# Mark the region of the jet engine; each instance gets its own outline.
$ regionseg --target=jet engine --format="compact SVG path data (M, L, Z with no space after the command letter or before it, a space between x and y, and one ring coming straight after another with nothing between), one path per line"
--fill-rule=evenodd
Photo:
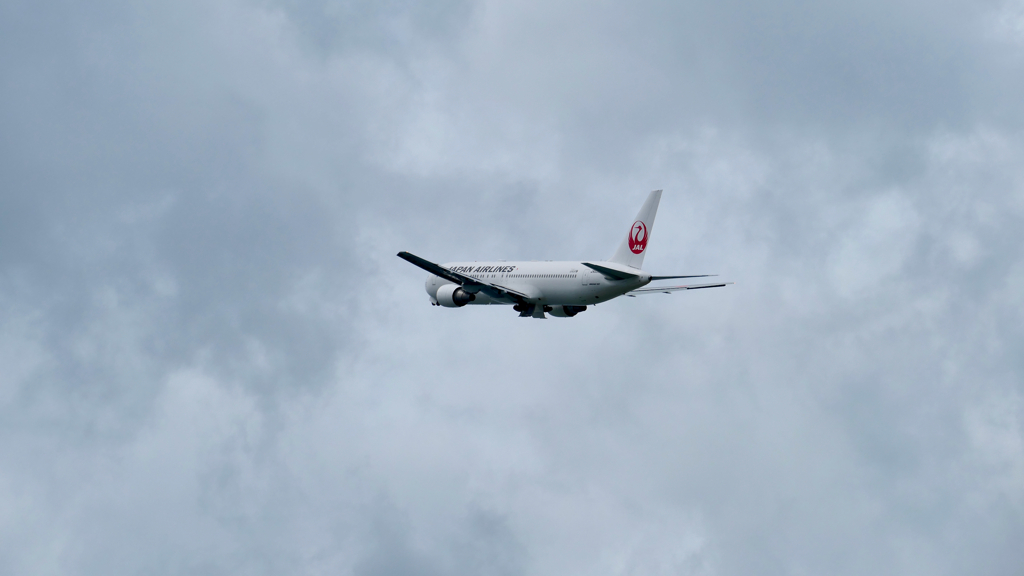
M437 303L442 306L452 308L465 306L476 299L475 295L464 290L460 286L453 284L445 284L437 289L436 296Z
M549 307L545 305L545 311L556 317L572 317L581 312L586 310L587 306L559 305Z

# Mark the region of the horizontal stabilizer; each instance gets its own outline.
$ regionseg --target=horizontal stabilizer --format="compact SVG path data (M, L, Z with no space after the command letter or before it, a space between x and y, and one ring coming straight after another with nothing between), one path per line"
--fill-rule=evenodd
M633 297L637 295L660 293L664 293L669 294L676 291L702 289L707 288L722 287L733 284L733 282L726 282L724 283L717 283L699 284L678 286L648 287L640 288L626 293L626 296Z
M669 276L652 276L651 279L653 281L671 279L699 278L708 277L712 277L717 276L717 274L713 275L691 275Z
M582 264L604 275L617 280L623 280L637 278L639 274L635 274L618 270L608 267L590 263L582 262Z

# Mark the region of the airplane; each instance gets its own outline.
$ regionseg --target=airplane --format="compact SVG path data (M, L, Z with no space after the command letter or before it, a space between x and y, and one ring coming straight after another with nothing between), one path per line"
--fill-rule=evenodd
M648 274L641 269L663 190L654 190L648 197L616 252L606 261L455 262L438 265L403 250L396 255L430 273L425 285L432 305L456 309L468 305L512 305L521 317L546 318L545 312L555 317L568 318L587 310L588 306L606 302L623 295L630 296L720 287L734 283L726 282L650 287L649 283L660 280L711 277L715 274L656 276Z

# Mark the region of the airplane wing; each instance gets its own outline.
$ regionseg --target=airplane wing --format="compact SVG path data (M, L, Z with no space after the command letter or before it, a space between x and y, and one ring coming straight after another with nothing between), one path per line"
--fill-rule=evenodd
M402 251L397 256L435 275L460 285L468 292L474 293L481 292L492 298L499 299L510 299L518 303L525 304L528 296L518 291L496 284L484 281L469 275L451 271L439 265L421 258L410 253Z
M650 287L650 286L637 289L626 293L625 295L631 297L638 295L657 293L664 293L669 294L676 291L689 290L708 288L721 287L732 284L734 282L727 282L723 283L714 283L677 286Z

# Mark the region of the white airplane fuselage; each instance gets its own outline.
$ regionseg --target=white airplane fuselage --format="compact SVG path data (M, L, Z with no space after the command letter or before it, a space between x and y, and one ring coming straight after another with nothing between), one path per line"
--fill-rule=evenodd
M458 262L442 264L444 268L491 283L506 287L527 295L527 302L549 306L567 305L572 306L584 306L608 301L649 283L652 277L644 271L609 262L597 261L593 263L609 268L621 270L636 277L621 279L616 279L588 267L581 262L571 261L543 261L511 262L497 261L493 262ZM426 281L425 288L433 304L450 307L465 305L516 304L512 298L494 298L482 293L476 293L474 300L459 305L446 295L444 287L459 285L431 274Z
M433 305L454 308L472 305L511 304L521 317L546 318L545 314L564 318L573 317L586 310L588 306L608 301L623 295L634 296L642 294L662 293L724 286L729 283L717 282L676 286L643 287L653 281L682 278L706 278L706 274L690 275L652 276L641 269L662 192L656 189L648 196L618 248L609 259L602 261L525 261L457 262L438 264L405 251L399 252L397 256L430 273L424 287Z

